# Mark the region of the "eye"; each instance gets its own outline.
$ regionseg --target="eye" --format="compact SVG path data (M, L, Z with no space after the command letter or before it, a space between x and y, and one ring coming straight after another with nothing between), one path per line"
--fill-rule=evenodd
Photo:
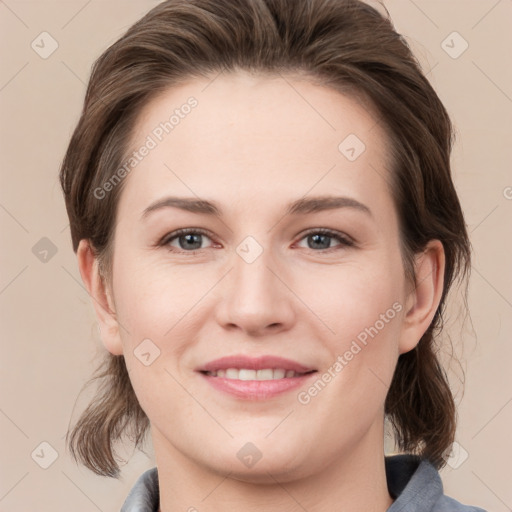
M191 252L203 249L205 248L201 247L204 237L211 241L211 240L206 231L196 228L185 228L173 232L165 236L158 245L167 247L171 250L179 252Z
M208 232L199 228L184 228L175 231L164 236L158 245L165 247L174 252L187 252L191 253L207 248L202 246L205 238L213 242ZM317 229L307 232L300 240L307 240L307 248L318 252L334 250L354 246L355 244L351 238L342 233L326 229ZM339 243L336 246L332 247L332 238Z
M338 232L327 229L317 229L307 233L301 240L308 240L307 248L315 250L315 252L333 250L354 246L354 241L346 235ZM333 248L331 245L332 239L335 239L339 244Z

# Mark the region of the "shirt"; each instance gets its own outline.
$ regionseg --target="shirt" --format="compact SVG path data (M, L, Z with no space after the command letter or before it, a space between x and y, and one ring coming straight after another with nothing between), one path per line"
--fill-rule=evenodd
M385 457L385 466L388 490L394 501L386 512L487 512L481 508L464 505L444 494L442 482L438 470L427 460L414 455L406 454ZM159 488L157 467L148 470L139 477L126 499L120 512L158 512L159 504Z

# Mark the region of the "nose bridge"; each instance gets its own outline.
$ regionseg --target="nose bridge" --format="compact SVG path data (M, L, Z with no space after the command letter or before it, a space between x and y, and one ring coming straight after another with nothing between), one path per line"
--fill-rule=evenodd
M269 268L275 267L275 259L272 253L272 248L263 240L261 244L254 236L250 235L241 241L235 249L236 255L233 255L233 262L234 268L233 277L236 285L235 292L242 294L238 298L239 303L244 303L244 295L249 301L251 297L269 302L279 293L276 289L278 286L275 275Z
M220 321L225 324L234 324L245 330L255 333L268 327L277 325L286 326L293 318L293 313L290 294L286 287L278 276L281 272L271 247L262 244L253 236L248 236L236 246L232 259L232 270L225 286L220 315Z

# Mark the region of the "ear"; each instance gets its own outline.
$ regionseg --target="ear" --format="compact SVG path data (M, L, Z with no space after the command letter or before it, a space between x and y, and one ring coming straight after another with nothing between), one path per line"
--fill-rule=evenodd
M107 350L114 355L122 355L123 353L118 324L110 289L99 272L98 261L91 247L89 240L82 239L77 250L78 265L82 279L92 300L93 305L99 322L102 341Z
M415 256L415 283L414 288L409 294L406 301L404 321L398 351L402 354L414 349L430 325L438 308L441 298L444 284L445 256L443 245L439 240L431 240L424 251Z

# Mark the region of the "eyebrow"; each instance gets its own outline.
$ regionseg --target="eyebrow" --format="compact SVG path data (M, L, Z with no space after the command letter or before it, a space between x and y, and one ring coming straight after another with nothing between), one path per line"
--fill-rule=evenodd
M362 203L352 198L344 196L316 196L314 197L302 198L289 204L285 215L295 215L313 213L329 210L343 208L349 208L357 210L372 216L370 208ZM222 217L222 210L216 202L192 198L178 197L169 196L154 202L143 211L141 218L147 217L151 212L165 208L173 207L194 213L210 215L218 217Z

